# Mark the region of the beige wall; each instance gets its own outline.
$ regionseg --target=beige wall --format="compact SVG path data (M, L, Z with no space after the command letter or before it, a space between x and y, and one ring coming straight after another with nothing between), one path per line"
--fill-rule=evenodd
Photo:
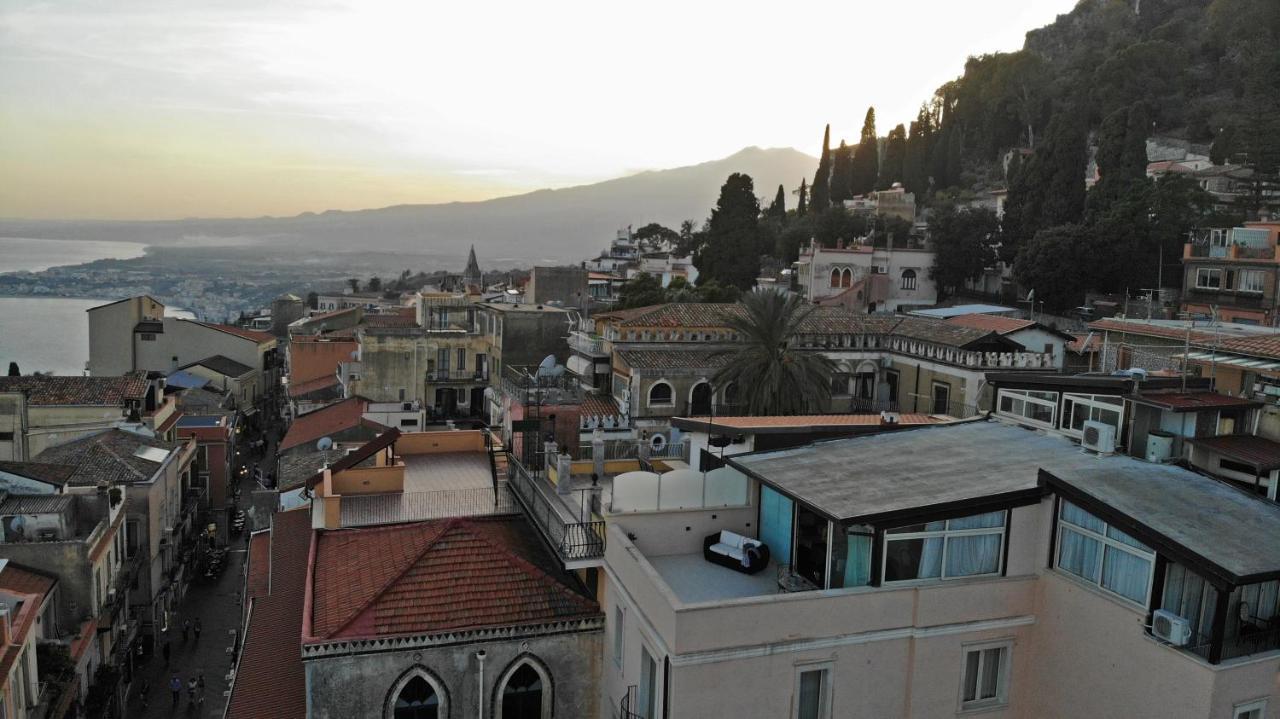
M396 453L402 456L454 452L485 452L484 433L477 430L459 430L457 431L403 433L395 442Z

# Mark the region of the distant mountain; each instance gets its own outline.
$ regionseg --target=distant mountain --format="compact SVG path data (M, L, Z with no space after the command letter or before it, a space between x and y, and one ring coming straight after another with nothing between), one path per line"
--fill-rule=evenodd
M407 252L444 256L462 256L473 242L483 265L500 259L502 266L540 262L574 262L593 257L606 246L618 228L655 221L676 229L682 220L692 219L700 223L707 217L726 178L733 172L747 173L755 180L756 194L771 201L780 183L790 191L815 170L817 159L792 149L748 147L726 158L690 166L641 173L598 183L473 202L394 206L379 209L309 213L287 218L221 219L139 222L79 222L0 220L0 236L138 241L158 245L180 245L197 239L230 238L280 247L290 245L317 250Z

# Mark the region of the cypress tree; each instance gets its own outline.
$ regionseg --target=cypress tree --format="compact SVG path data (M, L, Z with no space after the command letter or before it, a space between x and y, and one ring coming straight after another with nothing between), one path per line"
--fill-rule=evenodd
M864 195L874 190L879 173L879 157L878 138L876 132L874 107L870 107L865 115L864 122L860 135L859 143L853 157L851 184L850 188L853 195Z
M786 217L785 198L785 190L781 183L778 187L775 198L769 208L768 215L780 223L785 222Z
M814 211L820 212L826 209L830 204L830 192L831 156L829 144L830 128L829 123L825 130L822 150L814 182L810 191L810 205Z
M807 212L808 198L809 192L806 183L806 179L802 177L802 183L798 191L799 198L798 199L796 213L797 217L803 217Z
M833 154L833 159L830 180L830 195L831 203L838 206L844 201L852 198L854 194L851 189L853 158L853 149L847 146L843 140Z
M903 176L904 184L908 190L919 195L927 193L930 188L929 156L933 133L932 121L927 106L922 105L915 121L910 124L910 131L907 137Z
M880 169L880 176L877 186L882 189L887 189L897 182L904 182L904 175L907 140L907 133L904 125L900 124L889 132L886 142L884 162Z

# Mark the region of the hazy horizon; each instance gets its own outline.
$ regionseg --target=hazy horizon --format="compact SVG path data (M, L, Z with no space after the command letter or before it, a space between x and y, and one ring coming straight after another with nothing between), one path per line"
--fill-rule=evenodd
M633 9L583 4L553 8L520 4L436 8L381 2L229 2L216 7L130 0L105 5L78 0L52 4L18 0L0 10L0 171L0 217L32 219L163 219L273 216L484 199L592 183L644 171L699 164L751 147L787 147L817 155L823 123L831 122L833 139L855 140L867 105L876 106L879 134L911 118L936 87L960 74L967 56L1021 48L1025 33L1070 10L1075 0L976 0L967 4L918 0L868 7L820 1L781 7L756 3L708 7L672 3Z

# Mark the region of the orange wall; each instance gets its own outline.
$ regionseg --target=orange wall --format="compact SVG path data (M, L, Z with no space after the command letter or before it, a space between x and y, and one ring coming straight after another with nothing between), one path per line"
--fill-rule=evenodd
M483 432L476 430L461 430L457 431L419 432L402 434L395 442L396 453L401 456L405 456L453 452L483 452L485 448Z
M290 369L290 379L293 385L319 378L334 376L340 362L350 361L353 353L358 350L358 343L353 340L329 341L323 342L294 340L289 347Z
M348 469L338 473L333 479L333 490L340 495L349 495L402 492L404 481L404 465L382 467L362 467Z

